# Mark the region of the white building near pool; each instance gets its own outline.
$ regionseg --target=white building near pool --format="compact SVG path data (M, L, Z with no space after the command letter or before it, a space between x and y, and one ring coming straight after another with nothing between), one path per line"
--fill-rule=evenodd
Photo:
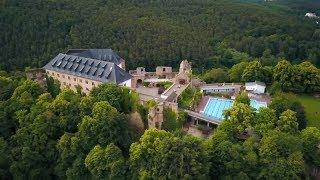
M206 84L202 86L201 87L201 91L206 94L209 93L238 93L240 90L241 86L240 84L228 83L218 83L214 84Z
M258 81L254 81L256 82L249 82L245 83L245 87L246 91L247 91L257 94L261 94L265 93L266 86L265 83Z

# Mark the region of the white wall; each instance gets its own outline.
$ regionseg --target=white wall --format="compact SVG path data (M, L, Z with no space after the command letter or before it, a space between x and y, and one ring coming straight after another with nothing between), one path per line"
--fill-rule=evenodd
M246 90L249 91L253 91L255 93L260 94L265 93L265 86L257 85L248 85L250 86L246 86Z
M131 85L131 79L128 80L124 82L119 84L119 85L129 87L130 89Z
M118 66L121 68L123 68L121 62Z
M226 92L235 92L236 90L232 88L224 89L214 89L210 88L212 89L208 88L204 88L200 90L203 92L208 93L218 93L223 92L221 93Z
M265 93L265 87L263 86L257 85L257 90L256 88L257 93Z

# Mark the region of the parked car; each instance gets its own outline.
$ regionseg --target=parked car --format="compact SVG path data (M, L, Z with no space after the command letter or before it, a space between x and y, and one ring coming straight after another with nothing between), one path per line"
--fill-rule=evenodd
M158 90L158 94L162 94L165 90L163 87L159 87Z

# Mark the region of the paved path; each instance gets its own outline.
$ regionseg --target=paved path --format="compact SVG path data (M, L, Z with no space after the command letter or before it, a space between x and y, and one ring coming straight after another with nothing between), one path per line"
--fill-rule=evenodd
M170 87L170 88L166 90L163 94L164 95L168 97L174 92L179 96L188 86L189 84L182 85L175 83Z

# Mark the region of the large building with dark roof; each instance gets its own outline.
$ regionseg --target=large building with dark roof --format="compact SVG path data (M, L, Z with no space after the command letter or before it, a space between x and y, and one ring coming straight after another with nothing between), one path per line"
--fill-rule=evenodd
M71 49L66 52L67 55L71 55L88 58L115 63L117 65L121 68L125 69L125 60L121 58L118 54L111 49Z
M88 93L94 87L102 83L112 83L124 86L131 87L131 75L127 73L124 69L125 61L113 51L110 49L90 49L86 50L70 50L65 53L60 53L47 64L44 67L48 75L59 81L62 87L68 87L75 90L78 85L82 88L83 92Z

